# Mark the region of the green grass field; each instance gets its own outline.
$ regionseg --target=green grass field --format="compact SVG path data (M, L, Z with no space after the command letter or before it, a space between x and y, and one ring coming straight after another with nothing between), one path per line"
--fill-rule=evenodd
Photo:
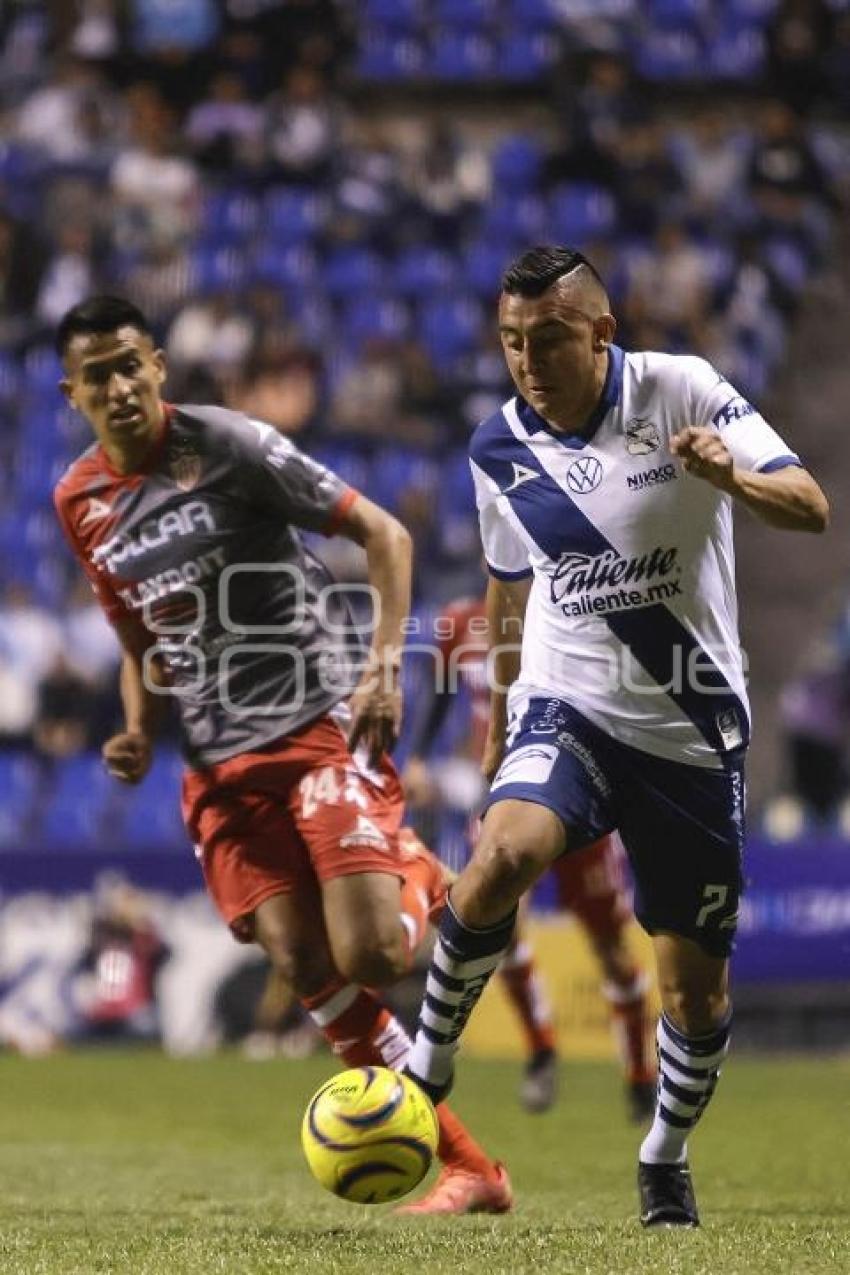
M606 1064L565 1067L562 1102L548 1117L527 1117L514 1102L515 1067L464 1060L456 1106L510 1168L519 1201L511 1217L429 1221L395 1219L388 1210L349 1206L320 1191L301 1159L298 1130L305 1099L333 1067L326 1056L306 1063L250 1063L234 1057L174 1062L152 1054L80 1054L35 1061L0 1059L0 1271L5 1275L94 1275L97 1271L155 1275L275 1272L337 1272L341 1275L588 1273L703 1275L850 1272L850 1060L769 1062L737 1058L728 1065L710 1115L694 1140L691 1159L704 1222L701 1231L643 1233L636 1220L634 1174L637 1134L624 1120L617 1073Z

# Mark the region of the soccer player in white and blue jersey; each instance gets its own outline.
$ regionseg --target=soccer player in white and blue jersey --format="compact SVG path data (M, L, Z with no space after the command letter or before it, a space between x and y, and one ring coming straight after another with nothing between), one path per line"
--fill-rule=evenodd
M449 1091L458 1036L511 937L517 900L553 861L618 827L635 875L637 917L653 938L663 1010L658 1028L659 1083L654 1122L640 1149L638 1176L643 1225L699 1223L687 1159L687 1137L711 1098L729 1039L728 961L736 928L744 829L743 761L750 729L734 581L732 506L735 499L777 529L823 532L828 520L828 503L816 482L762 416L700 357L624 352L613 343L616 326L603 283L588 260L568 248L538 247L522 255L504 275L499 306L501 344L518 394L477 428L470 449L484 549L489 566L488 605L493 690L484 770L492 782L475 856L452 888L432 961L409 1072L433 1097Z

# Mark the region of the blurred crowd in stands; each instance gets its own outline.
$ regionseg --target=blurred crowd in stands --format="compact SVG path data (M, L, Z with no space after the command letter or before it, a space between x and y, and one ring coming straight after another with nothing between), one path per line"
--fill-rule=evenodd
M710 359L745 393L761 399L780 365L808 278L827 262L850 179L850 0L391 0L15 0L0 12L0 742L61 759L97 744L116 717L114 642L64 551L49 501L53 482L88 441L87 428L62 405L50 333L63 311L93 290L126 293L148 313L168 354L170 399L226 403L270 422L405 520L417 540L417 605L426 617L452 597L479 588L478 537L464 451L469 432L507 396L507 382L492 316L500 272L514 254L534 241L561 241L582 247L608 281L624 347L695 351ZM343 556L333 563L345 574L357 568Z

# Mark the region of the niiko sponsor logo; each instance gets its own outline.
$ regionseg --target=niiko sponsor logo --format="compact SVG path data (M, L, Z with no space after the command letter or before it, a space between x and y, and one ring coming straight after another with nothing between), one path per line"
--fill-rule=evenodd
M652 486L676 480L678 476L675 467L671 462L664 465L656 467L633 474L627 476L627 486L629 490L642 490Z

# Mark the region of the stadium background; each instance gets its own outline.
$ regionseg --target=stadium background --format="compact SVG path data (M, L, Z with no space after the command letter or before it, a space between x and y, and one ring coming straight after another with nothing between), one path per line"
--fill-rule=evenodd
M211 1007L220 983L245 959L198 893L199 876L177 816L177 747L167 738L144 786L126 793L105 777L96 750L117 720L115 644L63 547L49 498L56 477L88 441L87 427L61 404L50 330L67 307L94 289L127 293L149 313L169 355L171 400L227 402L268 420L405 521L417 541L416 616L425 635L445 602L481 587L476 525L464 449L473 424L506 396L506 379L491 316L500 271L514 253L535 240L562 240L585 249L609 281L625 347L699 351L756 401L825 483L835 510L829 539L779 538L741 517L739 574L757 720L749 878L738 966L740 1035L756 1044L845 1045L850 1037L850 821L843 758L848 725L847 516L843 508L850 467L844 414L850 391L845 335L850 317L846 216L850 174L850 6L843 0L339 0L82 0L76 5L15 0L0 15L0 571L0 909L0 1041L35 1053L81 1031L78 1000L109 924L134 928L150 971L159 971L159 1019L142 1026L180 1053L215 1043ZM608 1047L591 963L569 925L542 920L538 939L559 986L559 1022L567 1051L592 1053ZM464 738L464 703L457 704L432 752L448 778L425 822L447 858L457 855L466 815L451 759ZM471 1028L471 1044L502 1049L510 1038L497 1006ZM341 580L362 579L363 560L340 541L319 548ZM423 667L407 661L408 730L398 752L402 762L423 701ZM121 985L121 965L98 973Z

